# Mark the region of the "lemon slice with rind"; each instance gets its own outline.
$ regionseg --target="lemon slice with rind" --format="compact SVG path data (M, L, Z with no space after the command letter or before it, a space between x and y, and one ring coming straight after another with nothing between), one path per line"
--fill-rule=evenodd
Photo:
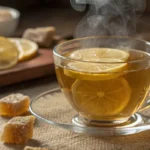
M129 56L129 53L127 51L123 50L116 49L110 48L86 48L88 49L83 49L72 52L69 56L69 58L77 60L85 61L96 62L102 62L102 61L106 62L105 59L110 59L110 60L114 59L118 59L124 61L128 60Z
M101 48L95 48L91 49L90 47L90 49L86 49L80 50L73 52L69 55L69 59L70 58L78 61L75 61L67 63L66 67L64 70L64 74L70 77L79 79L84 80L107 80L115 78L125 73L125 70L127 70L127 65L126 61L129 57L129 53L125 52L126 51L111 49L113 50Z
M89 116L93 119L100 119L103 117L109 116L113 116L118 114L123 111L123 110L127 105L130 99L131 93L131 89L128 83L124 78L121 77L110 80L100 81L92 81L76 80L72 86L72 88L73 98L74 102L80 111Z
M10 41L15 44L18 49L19 53L19 61L24 61L30 59L36 55L37 54L38 46L35 42L25 39L19 38L9 38Z
M19 53L17 47L6 38L2 37L0 37L0 70L2 70L10 68L17 64L18 60L18 57Z

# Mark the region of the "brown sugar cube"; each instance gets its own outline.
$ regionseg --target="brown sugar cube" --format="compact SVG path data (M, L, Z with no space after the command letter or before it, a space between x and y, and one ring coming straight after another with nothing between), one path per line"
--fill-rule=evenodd
M35 147L31 147L27 146L23 149L26 150L49 150L46 148Z
M50 47L50 45L51 45L53 41L53 37L55 34L55 27L49 26L51 27L42 27L33 29L29 29L25 30L24 35L23 33L23 38L31 40L35 42L41 47Z
M18 94L20 93L16 94L12 94L1 99L0 102L0 115L3 116L18 116L23 114L27 112L29 107L30 101L29 97L22 94Z
M32 138L33 136L33 126L35 118L34 116L27 116L25 117L15 117L8 121L2 128L1 134L0 136L0 140L6 143L20 144L24 144L28 142L28 140Z

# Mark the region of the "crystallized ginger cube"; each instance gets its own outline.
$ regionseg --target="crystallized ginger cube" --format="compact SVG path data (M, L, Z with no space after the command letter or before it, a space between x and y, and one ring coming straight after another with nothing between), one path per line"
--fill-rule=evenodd
M0 102L0 115L3 116L18 116L23 114L28 111L29 106L30 102L30 100L28 96L24 96L23 94L12 94L8 96L1 99Z
M25 150L49 150L46 148L34 147L30 147L28 146L23 149Z
M53 41L53 37L55 34L55 27L51 26L49 27L42 27L36 28L34 29L30 28L26 30L25 31L23 34L23 38L34 41L35 42L41 47L50 47L50 45L51 45Z
M28 142L28 140L32 138L33 136L33 126L35 118L34 116L26 116L24 117L15 117L10 120L5 124L4 125L2 128L1 134L0 136L0 140L6 143L20 144L24 144Z

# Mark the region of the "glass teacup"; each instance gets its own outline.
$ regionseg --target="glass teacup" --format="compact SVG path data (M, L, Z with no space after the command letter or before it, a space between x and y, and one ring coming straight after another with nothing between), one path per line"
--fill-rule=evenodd
M150 83L150 43L145 41L127 37L87 37L85 38L75 39L61 44L55 47L54 52L54 60L57 78L62 91L66 97L71 106L76 110L79 116L73 120L74 123L79 125L82 122L90 125L94 124L95 125L105 126L123 124L127 122L134 114L145 108L149 107L148 100L148 95Z

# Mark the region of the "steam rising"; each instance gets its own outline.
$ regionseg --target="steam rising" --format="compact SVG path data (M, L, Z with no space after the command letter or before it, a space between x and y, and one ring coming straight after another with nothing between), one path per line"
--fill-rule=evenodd
M82 8L86 6L82 4L88 3L89 5L90 3L89 10L86 15L79 23L76 29L75 33L75 37L80 37L100 35L111 35L130 36L135 35L136 31L136 26L137 18L141 15L145 8L145 0L90 0L76 0L76 2L81 4L76 5L76 9L78 5L79 5L81 9L81 5L83 6Z

